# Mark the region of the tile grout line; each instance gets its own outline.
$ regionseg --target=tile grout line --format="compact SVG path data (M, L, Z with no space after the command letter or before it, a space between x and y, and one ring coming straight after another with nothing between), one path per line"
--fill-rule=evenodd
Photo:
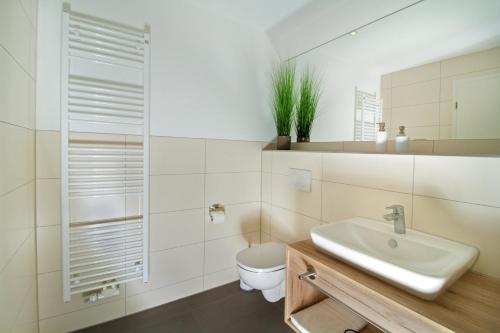
M202 270L202 289L205 290L205 284L206 256L206 219L207 219L205 206L207 205L206 200L207 195L206 192L206 181L207 175L206 177L207 163L207 139L204 139L204 164L203 169L204 167L203 186L203 204L204 206L202 215L203 221L203 256L202 263L203 261Z

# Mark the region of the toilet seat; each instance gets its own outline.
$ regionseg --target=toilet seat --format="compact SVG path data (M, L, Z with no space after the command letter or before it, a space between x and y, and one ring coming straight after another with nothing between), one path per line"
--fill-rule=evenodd
M280 270L285 269L286 265L286 245L281 243L271 242L252 247L239 252L236 258L237 264L240 268L251 272L260 273L267 273Z

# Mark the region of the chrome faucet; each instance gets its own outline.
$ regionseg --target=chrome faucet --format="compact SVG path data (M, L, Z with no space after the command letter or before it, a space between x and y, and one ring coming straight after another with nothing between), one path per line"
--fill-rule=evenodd
M398 234L405 234L405 224L404 207L401 205L393 205L385 208L387 209L391 209L394 211L390 214L388 214L384 215L384 219L388 221L394 221L394 232Z

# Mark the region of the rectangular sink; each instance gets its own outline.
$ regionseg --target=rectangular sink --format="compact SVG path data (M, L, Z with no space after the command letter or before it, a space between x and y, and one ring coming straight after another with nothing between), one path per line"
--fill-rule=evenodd
M355 266L419 297L428 300L432 300L436 298L450 286L472 266L478 257L479 251L474 247L424 233L408 229L405 234L395 234L392 224L364 218L353 218L315 227L311 231L311 238L316 247L323 252Z

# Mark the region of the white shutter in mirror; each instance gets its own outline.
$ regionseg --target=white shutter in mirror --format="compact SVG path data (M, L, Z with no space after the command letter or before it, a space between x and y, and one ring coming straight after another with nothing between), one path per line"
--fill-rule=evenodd
M73 12L65 4L62 26L61 109L61 192L63 275L63 292L65 301L70 301L72 294L88 294L94 298L118 291L121 284L138 279L148 282L149 158L149 28L138 29Z

